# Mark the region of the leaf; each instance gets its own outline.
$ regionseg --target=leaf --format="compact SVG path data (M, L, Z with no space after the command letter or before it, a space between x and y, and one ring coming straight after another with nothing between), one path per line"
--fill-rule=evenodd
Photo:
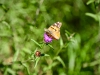
M62 57L58 56L53 59L57 59L63 66L65 69L65 64L61 58Z
M36 68L37 65L40 59L40 57L38 57L37 56L36 61L34 68Z
M23 63L22 64L26 69L28 75L30 75L29 69L27 64Z
M54 50L53 46L49 44L47 45Z
M19 49L17 49L15 54L14 57L13 61L17 61L17 60L19 53Z
M16 75L15 71L13 69L9 68L7 68L7 72L11 74L12 75Z
M44 56L51 56L49 54L45 54Z
M31 39L35 44L41 48L42 48L40 44L36 41L32 39Z
M94 2L96 0L89 0L86 4L88 5Z
M98 18L96 14L89 13L85 13L86 16L89 16L93 18L97 21L98 21Z
M62 37L61 39L60 37L60 48L62 48L64 44L63 41Z

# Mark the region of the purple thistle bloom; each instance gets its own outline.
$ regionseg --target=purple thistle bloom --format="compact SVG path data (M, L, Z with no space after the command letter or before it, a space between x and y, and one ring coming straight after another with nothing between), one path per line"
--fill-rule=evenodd
M44 41L45 43L49 43L52 42L53 39L50 37L45 33L44 34Z

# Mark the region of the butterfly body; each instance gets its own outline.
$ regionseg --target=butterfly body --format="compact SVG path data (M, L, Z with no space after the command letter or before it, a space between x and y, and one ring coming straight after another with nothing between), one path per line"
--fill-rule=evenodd
M50 37L57 40L60 38L60 28L62 24L61 22L57 22L52 25L47 29L45 29L46 34Z

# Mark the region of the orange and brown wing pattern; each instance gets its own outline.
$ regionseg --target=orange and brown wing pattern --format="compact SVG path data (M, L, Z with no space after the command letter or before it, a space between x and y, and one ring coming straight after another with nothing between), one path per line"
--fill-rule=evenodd
M60 28L62 24L61 22L57 22L52 25L47 29L45 29L45 31L48 35L54 39L59 39L60 37Z

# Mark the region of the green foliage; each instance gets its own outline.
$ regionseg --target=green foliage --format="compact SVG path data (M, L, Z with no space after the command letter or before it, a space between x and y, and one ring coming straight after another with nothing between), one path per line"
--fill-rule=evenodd
M100 0L87 0L89 1L83 0L7 0L9 1L4 0L0 0L0 75L100 75ZM54 23L60 21L58 22L62 22L62 26L60 32L61 32L61 36L59 40L54 40L49 44L44 43L43 38L44 33L44 29L47 28ZM40 51L40 56L37 54L36 56L36 51Z

